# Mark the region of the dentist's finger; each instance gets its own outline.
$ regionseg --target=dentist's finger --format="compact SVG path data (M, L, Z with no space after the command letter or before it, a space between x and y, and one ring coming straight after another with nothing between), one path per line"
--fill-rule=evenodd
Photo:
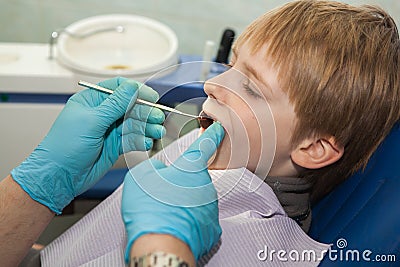
M138 103L135 103L133 107L128 110L126 116L127 117L151 123L156 123L160 124L164 122L165 118L165 116L164 112L160 109L156 108L146 105Z
M104 100L102 104L97 108L100 115L106 126L109 126L117 120L122 117L123 117L128 108L131 101L135 102L138 96L138 86L136 82L131 80L127 80L116 88L113 94L111 94L108 98Z
M114 77L116 78L109 79L98 83L98 85L114 91L122 84L127 81L131 83L135 83L139 91L138 96L139 98L152 102L157 102L159 98L159 95L155 90L148 86L140 82L126 78L122 77Z
M138 98L155 103L156 102L159 100L159 94L152 88L144 84L137 82L138 83L139 91Z
M119 152L120 156L121 154L133 151L146 151L151 149L153 145L153 140L150 138L140 135L133 133L130 134L121 136L122 140L121 145Z
M123 83L128 80L128 78L120 77L116 77L114 78L109 79L99 82L98 84L99 86L104 87L111 90L115 90L117 88Z
M118 135L126 135L132 133L138 134L139 135L143 135L150 138L159 139L163 137L165 135L166 131L165 127L162 125L149 123L138 120L128 118L124 120L123 124L122 124L117 127L117 131Z
M216 122L206 129L206 130L178 159L174 162L174 166L184 171L192 172L196 172L204 170L207 166L207 162L212 156L215 152L220 144L224 136L225 132L220 122Z

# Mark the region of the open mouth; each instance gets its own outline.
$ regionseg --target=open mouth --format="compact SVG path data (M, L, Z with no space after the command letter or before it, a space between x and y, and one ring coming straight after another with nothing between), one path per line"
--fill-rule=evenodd
M213 125L214 120L215 119L213 119L203 111L201 111L199 115L198 121L200 125L203 129L207 129L212 123Z

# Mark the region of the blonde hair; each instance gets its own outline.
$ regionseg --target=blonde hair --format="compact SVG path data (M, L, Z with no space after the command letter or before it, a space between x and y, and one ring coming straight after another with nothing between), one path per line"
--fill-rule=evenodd
M356 7L337 2L304 0L291 2L282 7L265 14L252 23L238 39L235 45L239 46L246 42L254 53L266 45L266 57L271 58L278 70L281 86L287 92L295 110L298 120L292 138L293 147L304 139L313 136L334 136L337 142L345 147L345 153L339 161L329 166L316 170L306 170L301 176L314 181L313 199L317 200L358 169L365 166L372 154L398 120L400 111L399 84L400 71L399 66L400 53L398 32L394 21L386 12L377 7L367 6Z

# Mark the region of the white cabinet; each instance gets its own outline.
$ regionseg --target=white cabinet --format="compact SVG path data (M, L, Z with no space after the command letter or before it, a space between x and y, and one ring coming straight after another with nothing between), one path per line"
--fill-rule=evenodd
M42 103L38 104L32 103L0 103L0 121L1 125L0 130L0 180L6 177L13 168L21 163L33 150L40 142L49 130L54 121L64 106L64 104L46 104Z

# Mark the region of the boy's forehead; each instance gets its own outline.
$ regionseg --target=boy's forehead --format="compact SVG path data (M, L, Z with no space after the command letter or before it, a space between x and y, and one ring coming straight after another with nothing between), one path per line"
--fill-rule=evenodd
M245 47L240 51L243 53L242 58L244 68L249 72L258 80L262 82L265 79L262 77L262 73L259 70L259 68L257 68L252 64L248 63L252 61L248 54L246 50L246 47ZM235 58L237 59L238 57L237 47L233 47L232 52Z

